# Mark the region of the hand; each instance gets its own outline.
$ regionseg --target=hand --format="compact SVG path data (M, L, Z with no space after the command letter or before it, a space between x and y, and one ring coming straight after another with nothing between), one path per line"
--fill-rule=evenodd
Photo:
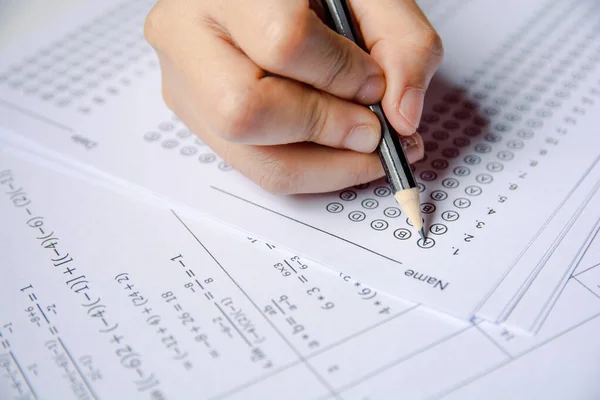
M416 131L421 116L425 91L443 56L442 44L436 32L413 0L351 0L351 4L370 54L326 26L320 18L323 8L317 1L296 0L159 0L146 19L145 38L156 49L161 65L164 100L183 122L228 163L268 191L282 194L323 192L336 190L371 181L385 175L376 152L380 136L380 128L377 118L365 105L382 101L387 118L401 135L410 163L423 157L423 143Z

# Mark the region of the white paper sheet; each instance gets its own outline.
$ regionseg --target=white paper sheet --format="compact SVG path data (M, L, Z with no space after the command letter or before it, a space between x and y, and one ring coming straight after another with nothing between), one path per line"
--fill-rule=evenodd
M596 1L585 0L569 2L469 2L438 25L447 49L447 58L428 96L427 109L420 129L427 141L428 159L417 165L417 176L424 184L423 201L427 216L434 240L421 247L396 207L384 182L329 195L283 199L266 194L235 173L172 117L160 100L158 65L150 48L142 41L140 21L150 2L129 2L76 29L45 37L46 46L24 46L1 62L8 65L0 75L0 123L71 158L170 198L341 271L345 271L379 289L464 318L468 318L524 250L543 233L542 228L571 196L598 158L598 138L592 134L599 93L597 67L600 60ZM498 19L507 8L512 10L510 18ZM474 29L485 34L473 35Z
M564 277L569 275L576 264L576 259L594 234L600 215L600 206L598 192L600 176L600 165L596 164L588 179L579 188L578 193L570 197L545 230L544 234L539 237L528 251L524 253L478 310L477 316L495 323L505 322L517 306L521 311L526 310L528 315L533 315L527 323L522 319L518 326L512 325L526 332L534 331L533 327L542 323L543 317L537 323L533 321L542 313L542 304L551 303L549 292L556 292L564 282Z
M344 274L340 275L209 220L186 214L169 203L95 179L52 163L2 146L0 150L0 239L3 278L0 285L0 397L10 399L77 399L299 398L375 399L400 398L464 398L466 392L510 393L512 398L531 398L533 393L551 393L547 398L594 398L600 394L596 379L600 346L600 299L594 293L591 260L578 280L570 280L541 332L534 338L520 337L486 323L468 324L386 296ZM547 382L539 377L563 375Z
M558 249L559 256L555 256L545 267L534 283L529 288L519 303L512 309L503 323L507 327L517 332L523 331L529 333L536 333L541 327L572 273L586 253L593 240L597 237L600 224L599 216L600 212L600 203L598 193L588 209L590 215L583 215L582 218L589 218L588 222L584 228L576 225L574 229L582 229L564 241Z

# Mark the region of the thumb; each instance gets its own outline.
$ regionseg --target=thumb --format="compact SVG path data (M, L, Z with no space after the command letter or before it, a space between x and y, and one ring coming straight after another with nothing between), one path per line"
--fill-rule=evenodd
M414 133L419 124L423 108L425 92L443 57L443 45L440 37L414 0L351 0L350 3L364 40L371 55L384 70L387 86L382 102L383 108L389 121L400 134L407 135Z

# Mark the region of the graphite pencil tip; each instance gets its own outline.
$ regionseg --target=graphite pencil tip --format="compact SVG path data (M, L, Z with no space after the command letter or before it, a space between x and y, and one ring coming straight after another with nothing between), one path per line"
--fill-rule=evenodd
M424 242L426 239L426 237L424 228L422 227L419 231L419 233L421 237L423 240Z
M421 229L422 225L422 219L420 205L421 207L418 188L411 188L409 189L404 189L396 192L394 196L396 200L405 213L408 218L411 222L416 230Z

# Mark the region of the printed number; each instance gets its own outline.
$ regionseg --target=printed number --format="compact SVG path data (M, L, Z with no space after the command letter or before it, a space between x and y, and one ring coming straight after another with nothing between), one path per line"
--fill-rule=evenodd
M314 287L314 288L307 290L307 294L310 295L320 292L320 289L318 287Z

